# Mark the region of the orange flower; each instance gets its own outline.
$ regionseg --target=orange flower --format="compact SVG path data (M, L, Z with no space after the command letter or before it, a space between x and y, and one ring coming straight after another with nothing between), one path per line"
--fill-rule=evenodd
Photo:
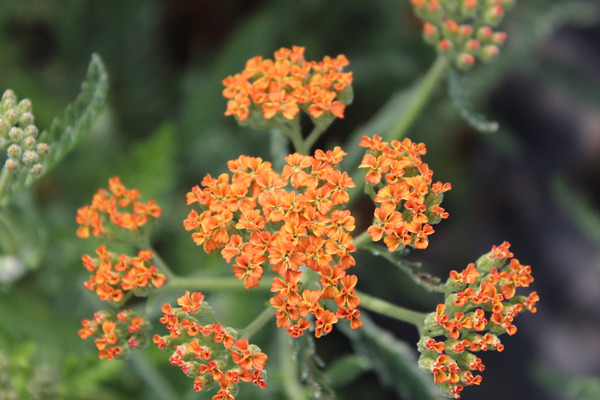
M77 210L76 222L80 225L77 231L77 236L81 238L87 238L90 234L97 237L102 237L117 233L110 225L135 233L139 232L141 228L149 222L154 220L161 215L161 209L153 199L145 203L138 201L140 195L138 189L127 189L117 176L109 179L108 191L101 189L94 195L91 205L87 205Z
M351 96L345 95L352 83L352 73L342 71L349 63L345 56L339 56L334 59L326 57L320 62L308 61L304 59L304 47L295 46L291 49L282 48L274 53L274 60L255 57L247 62L243 72L223 79L223 96L228 99L226 116L233 115L241 122L261 118L268 120L280 116L287 120L294 120L301 110L308 112L313 118L319 118L324 115L343 118L345 108Z

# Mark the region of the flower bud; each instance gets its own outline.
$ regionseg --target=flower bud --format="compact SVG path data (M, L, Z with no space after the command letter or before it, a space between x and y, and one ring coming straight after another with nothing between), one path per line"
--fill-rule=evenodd
M38 162L39 160L39 156L35 151L27 150L29 151L25 151L22 157L22 162L26 165L32 165Z
M475 65L475 58L470 54L466 53L462 53L457 56L457 57L455 61L456 64L459 69L463 70L467 70L471 68Z
M490 27L486 26L485 26L478 28L476 35L477 40L484 43L489 41L492 40L493 31Z
M453 48L453 47L452 43L448 40L447 39L443 39L438 42L438 50L443 54L450 54Z
M50 151L50 146L45 143L39 143L38 145L37 143L36 151L38 155L42 158L46 158Z
M504 15L504 12L502 6L497 4L488 9L484 14L483 19L484 23L493 26L497 26L501 21Z
M33 115L29 112L25 112L21 114L19 118L19 122L20 126L25 127L26 127L33 124L34 123L34 119Z
M433 25L433 24L426 22L425 22L423 26L423 36L425 41L430 44L436 44L440 37L438 28Z
M25 135L32 138L36 139L39 133L39 132L38 128L34 125L28 125L24 130Z
M44 169L42 165L43 164L37 163L32 166L31 167L29 171L30 175L35 178L38 178L43 174L44 170Z
M500 45L501 45L505 42L507 35L505 32L495 32L492 36L491 40L493 44Z
M2 118L0 118L0 136L5 136L8 132L10 128L10 125Z
M28 99L22 99L18 104L17 106L18 112L22 114L25 113L31 113L32 111L32 104L30 100Z
M468 41L467 42L464 47L464 51L469 53L472 54L473 54L478 51L481 47L481 45L479 41L472 39Z
M13 144L8 147L7 152L8 157L11 158L15 159L19 159L23 153L23 149L19 145L15 144Z
M11 140L16 143L21 142L24 137L24 133L22 129L16 127L12 127L9 132L8 135Z
M26 137L22 140L21 145L25 150L32 150L34 149L36 145L36 139L30 136L24 136Z
M17 112L13 109L9 109L4 112L4 119L7 123L9 126L13 126L17 125L18 121L18 117Z
M20 165L19 161L15 159L8 158L5 162L5 168L12 172L17 171Z
M16 96L14 92L10 89L8 89L3 93L2 98L2 99L3 104L5 100L7 100L11 99L14 101L16 101Z
M14 110L16 107L16 100L12 98L8 97L8 98L2 101L2 110L3 112L7 112L9 110Z
M500 52L498 47L494 45L487 45L481 49L480 55L481 61L482 59L485 63L495 58L499 55L499 51Z

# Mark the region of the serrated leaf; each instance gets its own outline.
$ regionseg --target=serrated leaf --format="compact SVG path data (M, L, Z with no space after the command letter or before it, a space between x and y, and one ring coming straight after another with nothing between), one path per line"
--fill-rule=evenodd
M367 358L361 355L353 354L349 354L336 360L326 369L325 373L332 387L341 387L346 385L357 379L362 374L372 369L372 364Z
M434 387L432 379L420 370L417 365L417 361L414 351L404 342L399 341L387 331L377 326L365 315L361 315L363 326L358 329L353 330L342 324L342 331L350 338L357 353L370 360L374 369L382 383L394 391L402 400L439 400L440 397Z
M66 107L61 117L56 117L52 122L50 128L41 134L40 141L51 145L51 151L44 163L46 172L51 168L73 149L76 145L90 130L93 123L103 109L108 88L108 75L99 54L93 54L88 69L86 77L82 84L82 89L75 101Z
M316 353L314 341L313 337L309 335L304 335L293 341L294 349L294 358L298 363L302 382L306 388L311 400L333 400L335 397L335 393L331 387L328 379L323 370L323 363Z
M484 116L476 111L470 100L468 92L462 83L456 71L450 70L448 74L449 91L452 103L466 122L475 129L483 133L491 133L497 131L498 127L498 123L494 121L490 121Z

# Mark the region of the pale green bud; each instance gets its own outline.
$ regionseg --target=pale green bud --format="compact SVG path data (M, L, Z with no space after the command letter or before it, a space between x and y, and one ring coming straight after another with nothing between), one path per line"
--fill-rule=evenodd
M32 150L34 149L36 145L36 139L30 136L25 136L25 137L21 143L22 147L26 150Z
M22 162L26 165L32 165L38 162L39 160L39 155L34 151L28 150L23 153L22 160Z
M30 100L28 99L22 99L18 104L17 106L19 113L27 113L25 112L31 113L32 111L32 104Z
M10 171L14 172L18 170L20 165L19 161L15 159L9 158L5 161L5 168L6 168Z
M34 119L33 115L29 112L25 112L21 114L19 118L19 122L20 126L25 127L33 124L34 123Z
M38 155L42 158L46 158L50 151L50 146L45 143L38 143L37 146L36 151Z
M29 137L37 138L39 132L38 128L34 125L30 125L26 127L24 131L25 135Z
M44 169L42 165L43 164L37 163L30 167L29 173L35 178L38 178L43 174L44 170Z
M13 126L17 125L18 121L18 116L17 112L13 109L10 109L4 112L4 119L8 124L9 126Z
M24 137L24 133L22 129L16 127L12 127L9 132L8 135L11 140L16 143L21 142Z
M9 158L18 159L22 156L23 152L23 150L20 146L16 144L13 144L9 146L7 150L7 154Z

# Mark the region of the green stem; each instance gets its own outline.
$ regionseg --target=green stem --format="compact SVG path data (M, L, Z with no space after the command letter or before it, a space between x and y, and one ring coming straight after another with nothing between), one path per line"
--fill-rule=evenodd
M9 254L13 255L17 254L18 246L17 248L16 232L14 226L8 217L4 214L0 212L0 248L4 254Z
M160 290L170 291L179 289L184 290L221 291L219 290L231 291L235 290L244 291L248 290L244 286L243 282L234 278L205 277L188 277L172 276ZM265 286L259 286L258 289L269 290L269 288Z
M371 238L367 231L363 231L363 232L354 238L353 239L353 243L354 245L357 249L361 248L366 244L370 244L371 242Z
M325 125L316 125L313 129L309 136L305 139L304 143L306 151L309 152L314 144L321 135L327 128L329 124Z
M243 338L249 339L257 332L268 322L273 318L274 314L274 307L268 306L245 328L240 331L240 337Z
M424 325L424 320L427 315L428 314L419 312L398 306L381 299L373 297L362 292L356 292L361 301L361 306L366 309L415 325L420 332Z
M440 55L432 65L409 102L408 106L396 121L384 139L390 141L395 139L398 140L406 136L408 130L421 112L446 69L448 65L446 58Z
M3 197L3 195L6 188L10 180L11 171L8 168L4 167L0 176L0 201Z
M302 137L301 130L300 121L299 117L291 121L291 125L284 130L283 127L279 127L291 140L295 150L297 152L304 155L308 153L308 149L306 143Z
M280 357L283 386L285 392L289 400L307 400L308 397L304 389L298 380L298 374L297 361L293 359L293 351L291 341L291 337L283 330L278 330L278 346Z

